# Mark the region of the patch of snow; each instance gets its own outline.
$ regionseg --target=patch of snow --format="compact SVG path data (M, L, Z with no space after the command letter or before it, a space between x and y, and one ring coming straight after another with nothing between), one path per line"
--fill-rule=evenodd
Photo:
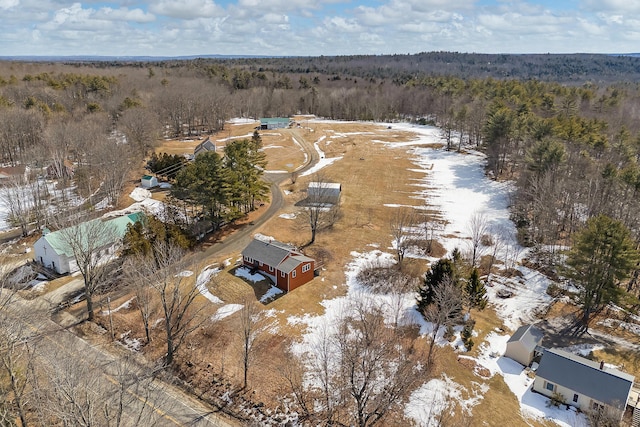
M242 139L251 138L253 135L253 133L247 133L249 134L238 136L231 136L224 138L218 139L215 141L219 142L223 142L230 141L238 139Z
M251 118L242 118L236 117L238 118L231 118L226 122L235 125L241 125L254 123L259 121Z
M211 278L219 273L220 269L218 268L210 268L213 266L206 266L198 276L196 280L196 285L201 295L208 299L210 301L215 304L222 304L223 302L221 299L211 293L207 287L207 285Z
M166 182L162 182L158 185L160 189L167 189L172 188L172 185L170 183Z
M588 356L591 352L604 349L604 345L598 344L580 344L562 348L566 351L584 357Z
M270 242L274 240L275 240L275 238L271 236L264 235L260 233L256 233L253 237L258 240L265 242Z
M329 158L321 158L316 165L299 175L302 176L306 176L311 175L332 164L336 161L342 159L342 155L337 157Z
M253 282L253 283L265 280L265 277L261 274L259 273L251 274L251 270L244 266L243 266L236 268L235 273L234 273L236 277L240 277L249 281Z
M265 303L269 301L276 296L283 293L283 291L275 286L271 286L267 292L260 298L260 303Z
M176 277L189 277L193 275L194 273L195 272L188 270L186 270L181 272L177 274L176 273Z
M429 381L410 394L409 400L405 408L405 416L415 421L416 425L423 427L437 427L441 425L441 415L444 411L448 411L452 416L454 412L456 402L467 414L471 414L471 409L483 399L483 395L488 390L488 386L480 384L473 397L463 398L463 393L468 394L464 387L456 383L443 373L442 378L436 378Z
M37 292L43 292L46 286L49 282L45 280L41 280L36 279L29 281L28 285L31 289L32 291Z
M635 323L631 323L608 318L604 320L597 322L598 325L601 325L609 328L626 330L631 333L636 335L640 335L640 325Z
M319 141L314 142L314 147L316 150L318 154L320 159L325 159L326 157L325 152L320 149L318 144L321 142L325 139L325 136L322 136L322 137L317 140Z
M522 266L517 266L517 270L523 274L522 278L517 277L513 278L506 278L496 275L491 275L491 281L494 286L486 286L488 299L494 307L497 313L503 320L505 325L511 329L516 329L523 324L531 322L535 319L538 312L541 308L551 303L553 298L546 293L547 287L553 282L540 272ZM506 289L513 292L513 296L509 298L502 298L498 297L498 292L503 289Z
M131 303L135 297L135 296L128 300L123 303L119 306L115 308L111 309L111 311L107 310L102 310L102 315L107 316L111 313L114 313L119 311L123 309L127 309L131 307Z
M135 201L137 202L141 202L144 200L149 199L152 197L152 193L148 190L140 187L135 187L132 191L129 196L131 198Z
M211 318L212 321L218 321L223 319L235 313L243 308L243 304L228 304L219 308L216 312Z
M135 338L131 338L130 335L132 331L130 330L120 335L120 343L126 348L132 351L137 352L140 350L142 344L141 343L139 339Z

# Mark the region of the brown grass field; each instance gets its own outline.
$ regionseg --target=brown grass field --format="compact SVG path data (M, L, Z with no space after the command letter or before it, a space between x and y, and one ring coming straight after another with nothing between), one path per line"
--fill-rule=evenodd
M303 120L300 127L261 132L269 165L266 170L293 171L305 162L304 153L294 140L304 139L310 143L317 142L328 158L341 156L339 160L321 170L320 174L329 181L342 183L341 218L329 229L319 232L315 243L304 250L311 256L322 253L327 261L321 275L309 283L265 305L257 303L262 310L269 310L269 330L260 341L260 352L250 371L248 398L272 408L278 407L287 388L281 372L289 362L288 347L303 331L301 326L287 324L287 317L308 314L314 315L323 313L322 301L345 294L345 267L352 258L351 251L370 251L375 243L383 251L391 251L390 223L395 209L384 204L416 205L421 202L410 197L415 190L411 185L412 180L422 178L422 174L410 171L413 166L408 147L394 149L372 140L409 141L415 137L411 134L367 123L319 123ZM203 324L188 340L180 350L181 370L188 373L191 386L207 390L213 384L224 383L228 386L239 387L242 377L240 353L239 316L235 314L215 323L207 319L219 308L201 296L198 301L205 313ZM490 387L483 400L472 410L473 420L469 420L463 408L457 408L455 418L465 425L511 426L524 425L549 425L535 420L522 418L517 400L500 377L482 378L470 367L458 361L457 354L447 346L438 351L435 369L423 382L444 373L469 391L468 397L479 391L479 384L487 383ZM251 284L232 275L239 253L221 255L206 261L204 265L230 260L232 264L209 283L210 291L227 303L245 304L249 301L257 301L269 287L265 283ZM260 233L300 246L307 244L310 238L309 228L300 218L290 219L275 216L264 225ZM130 330L129 337L144 338L135 301L130 308L121 310L113 315L117 338ZM493 329L503 326L493 309L473 313L478 334L471 356L476 355L483 338ZM294 183L285 181L281 187L288 192L283 213L298 213L295 202L303 198L307 184L314 176L303 176ZM175 154L190 153L199 141L163 141L156 151ZM226 138L247 136L253 132L254 124L228 125L226 129L211 138L215 141ZM149 360L158 360L164 351L159 339L142 348ZM419 275L429 267L425 260L409 260L407 268ZM396 414L386 425L408 426L409 421ZM110 304L115 307L132 297L127 295ZM104 327L108 322L106 316L99 316ZM161 331L154 329L154 336L160 337ZM158 192L153 197L163 197Z

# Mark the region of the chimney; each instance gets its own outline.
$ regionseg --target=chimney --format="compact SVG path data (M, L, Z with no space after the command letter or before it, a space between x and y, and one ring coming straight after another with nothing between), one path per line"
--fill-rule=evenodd
M600 370L604 370L604 361L601 361L600 364Z

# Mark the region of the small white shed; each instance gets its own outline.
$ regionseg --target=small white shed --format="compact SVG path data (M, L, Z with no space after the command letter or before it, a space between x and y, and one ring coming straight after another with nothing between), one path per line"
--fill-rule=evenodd
M156 187L158 184L157 178L154 176L148 175L144 175L141 179L141 187L147 189Z
M516 331L507 342L506 350L504 356L512 359L525 366L529 366L535 357L536 348L540 349L544 334L540 329L536 328L532 325L524 325L517 329Z

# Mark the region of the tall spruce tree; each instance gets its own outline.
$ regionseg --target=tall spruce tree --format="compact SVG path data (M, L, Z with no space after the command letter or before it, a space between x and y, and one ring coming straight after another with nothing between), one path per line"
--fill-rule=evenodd
M445 280L450 280L455 283L456 275L457 277L455 264L451 259L443 258L434 263L431 267L431 269L426 272L423 284L418 290L417 304L419 312L424 313L426 307L435 302L436 289L443 284Z
M473 268L465 286L465 290L467 295L470 308L477 308L481 310L485 308L487 303L486 289L484 283L480 279L479 272L477 268Z
M608 304L617 302L623 291L619 286L620 282L629 277L631 272L635 269L640 258L628 229L622 223L603 214L588 220L585 228L574 235L574 244L567 257L567 270L566 275L576 283L581 289L578 299L582 309L581 326L582 330L586 332L593 314L598 312Z

